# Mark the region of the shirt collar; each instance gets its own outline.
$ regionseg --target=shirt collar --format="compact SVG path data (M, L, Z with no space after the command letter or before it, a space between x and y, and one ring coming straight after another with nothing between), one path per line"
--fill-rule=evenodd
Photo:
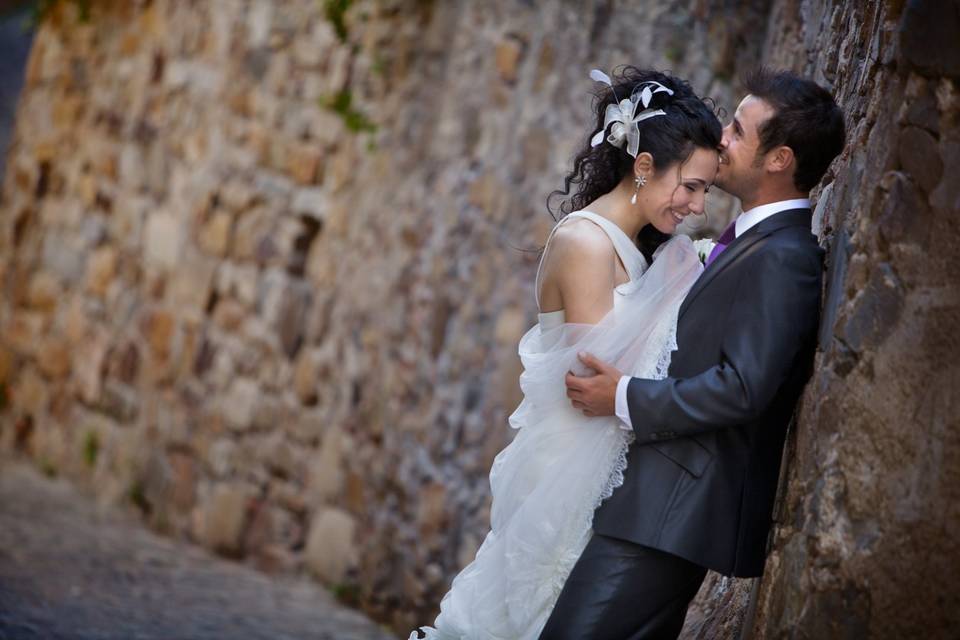
M755 207L740 214L735 221L735 236L738 237L763 220L777 213L788 210L810 208L810 202L808 198L800 198L769 203Z

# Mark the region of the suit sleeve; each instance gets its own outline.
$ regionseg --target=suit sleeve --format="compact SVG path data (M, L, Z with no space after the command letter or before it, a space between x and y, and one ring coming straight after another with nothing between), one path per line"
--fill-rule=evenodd
M795 248L780 247L755 254L741 268L743 273L737 286L730 314L725 326L715 328L723 332L720 363L697 375L686 378L669 377L661 380L631 378L627 390L627 400L632 424L639 443L664 440L697 434L750 422L760 416L770 405L799 362L798 356L815 334L818 317L822 266L818 252Z

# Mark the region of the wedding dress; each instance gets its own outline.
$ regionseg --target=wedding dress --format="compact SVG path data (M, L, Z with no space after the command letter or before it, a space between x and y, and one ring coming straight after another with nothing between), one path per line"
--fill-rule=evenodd
M524 369L519 381L525 398L508 421L518 432L512 442L496 456L489 475L492 494L491 528L473 560L454 578L450 591L443 597L435 626L421 629L430 640L515 640L536 639L545 625L567 577L591 536L593 510L623 482L627 449L634 436L616 417L587 418L570 404L563 379L568 371L583 371L576 354L587 351L630 375L646 378L665 378L675 341L677 317L682 299L704 268L689 238L679 235L660 247L650 268L637 246L616 224L590 211L577 211L562 218L548 238L544 258L555 230L575 219L587 219L600 227L609 237L630 279L615 288L613 309L596 325L566 323L563 310L539 314L539 322L520 339L519 352Z

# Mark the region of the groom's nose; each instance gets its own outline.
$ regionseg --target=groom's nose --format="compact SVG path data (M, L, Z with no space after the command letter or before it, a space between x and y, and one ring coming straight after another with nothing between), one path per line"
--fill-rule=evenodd
M732 122L722 128L722 135L720 144L718 148L719 151L724 151L728 146L729 137L731 132L732 126Z

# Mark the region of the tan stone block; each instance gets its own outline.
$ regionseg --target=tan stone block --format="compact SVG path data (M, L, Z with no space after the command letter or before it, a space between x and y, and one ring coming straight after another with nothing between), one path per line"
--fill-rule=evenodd
M523 311L517 307L507 307L500 312L497 319L494 331L494 336L497 342L502 345L512 345L517 344L527 329L528 321Z
M344 495L344 504L347 508L356 512L362 512L370 505L367 501L367 476L360 474L352 472L347 474Z
M524 135L522 143L522 151L524 160L523 166L526 171L532 174L541 174L546 170L553 155L552 136L551 132L542 127L533 127Z
M292 48L293 58L297 65L306 68L314 68L318 66L325 60L328 50L324 43L318 42L311 38L298 38L294 43Z
M252 308L256 303L259 284L259 270L255 265L247 264L239 264L231 262L223 262L218 267L216 278L216 289L221 299L227 297L233 297L240 303L248 308Z
M169 304L179 312L181 318L185 317L197 321L205 316L212 288L217 266L216 260L200 257L195 257L183 262L180 268L172 274L166 293Z
M236 212L241 212L247 209L257 201L257 194L253 186L241 179L231 179L222 187L219 193L220 203L229 210Z
M64 377L70 372L72 355L69 343L64 338L50 337L42 341L37 353L37 363L41 371L46 375L54 379Z
M22 312L13 316L4 331L3 342L22 355L31 355L35 353L39 344L41 336L47 324L43 315L38 312Z
M545 38L542 42L541 49L537 61L537 70L533 88L535 92L540 92L548 79L556 77L555 70L555 60L556 56L553 45L550 40Z
M312 350L303 349L298 356L295 366L294 373L294 391L301 402L307 405L315 404L317 400L317 389L319 374L319 364L315 354Z
M249 527L246 528L243 539L243 550L245 556L256 555L263 547L274 539L277 523L276 510L262 500L256 499L252 501Z
M482 175L468 187L468 195L470 202L482 210L485 214L490 215L496 214L504 201L507 190L505 186L496 176L488 172Z
M11 265L9 276L5 283L4 300L5 305L9 305L17 307L26 305L27 299L29 280L29 270L22 265Z
M42 414L47 404L48 398L47 385L43 380L31 367L19 373L11 393L11 399L12 405L22 412L36 417Z
M298 407L294 400L274 394L285 394L289 387L289 383L277 385L276 381L283 377L282 370L274 359L267 364L251 372L261 374L254 380L260 390L260 396L254 411L253 426L259 430L280 433L284 426L295 420Z
M516 81L519 65L524 52L524 44L515 38L508 38L497 45L495 52L495 64L499 75L504 81L512 83Z
M61 289L60 284L57 278L48 272L38 272L31 277L27 294L27 302L30 307L42 311L51 311L56 307L61 294Z
M86 274L86 286L88 291L100 297L104 297L117 272L118 254L116 248L109 246L101 246L91 255L87 265Z
M152 353L160 359L165 359L170 355L172 337L176 328L176 321L170 313L161 309L156 309L149 312L144 316L141 326L141 332L147 340Z
M307 540L305 555L307 567L325 583L333 585L341 583L350 569L356 565L358 556L355 537L356 525L353 516L343 510L332 508L323 508L315 515L311 523Z
M201 341L199 325L202 321L203 311L199 309L196 313L198 319L193 319L194 311L190 311L185 314L181 313L181 318L186 317L181 324L181 330L174 373L177 377L186 378L192 375Z
M0 385L6 385L10 379L10 375L13 369L14 360L14 356L12 352L1 345L0 346Z
M92 208L96 205L98 188L97 180L96 176L89 174L85 174L79 177L76 187L77 192L83 205L88 208Z
M60 145L54 140L46 139L42 139L37 141L33 148L33 157L38 162L50 162L57 158L60 154Z
M268 327L275 331L284 352L291 359L296 355L303 338L307 313L311 299L310 287L302 281L292 279L278 270L269 272L264 276L267 283L265 296L261 304L261 316Z
M225 298L218 301L213 313L213 320L216 325L228 331L236 331L242 324L248 312L244 306L235 300L230 298Z
M276 544L266 544L259 551L255 560L257 569L271 575L288 575L296 572L299 568L301 564L300 560L296 554L292 552L282 545Z
M198 243L201 249L207 253L219 257L223 257L228 253L233 218L231 214L225 211L216 211L202 227L199 232Z
M233 473L238 465L239 450L236 442L229 438L221 438L210 444L205 453L204 459L206 464L212 473L216 478L224 478Z
M267 436L258 448L260 455L260 462L273 474L280 477L290 478L299 476L303 457L293 448L280 431L275 431Z
M331 155L325 173L326 178L324 186L332 193L338 193L348 185L353 180L356 173L357 163L356 154L348 144Z
M149 216L145 229L144 246L144 258L148 266L153 266L165 269L175 269L179 264L183 243L183 231L179 222L172 214L165 212L156 212Z
M78 395L84 402L90 405L96 405L100 400L106 357L109 350L109 342L107 334L102 331L98 331L90 338L82 341L76 346L77 354L77 367L75 373Z
M94 168L98 176L110 178L115 181L118 175L119 161L117 152L113 149L101 149L94 159Z
M323 437L320 449L308 467L307 491L311 498L319 503L339 495L343 488L345 479L342 467L342 458L350 447L349 435L345 434L339 427L334 426L329 429Z
M172 452L168 460L171 471L169 494L171 506L177 511L183 513L189 512L196 500L196 493L197 473L196 464L192 456L181 452Z
M131 56L135 55L142 44L142 35L134 31L130 31L121 37L118 51L125 56Z
M138 19L139 25L131 31L154 39L169 36L170 32L170 25L168 24L167 17L163 9L151 4L144 10L137 15Z
M271 136L269 128L264 126L258 122L250 122L246 128L245 137L245 146L254 153L255 157L262 163L266 163L269 157Z
M286 138L282 133L274 132L268 141L268 146L264 160L269 169L280 172L286 172L288 165L288 160L292 154L293 142Z
M226 99L226 103L234 114L245 117L249 117L252 113L250 91L244 88L230 91Z
M448 516L447 509L447 490L444 484L438 483L431 483L420 489L417 516L418 527L422 536L432 536L445 528Z
M297 215L307 216L315 219L321 221L325 219L327 210L329 205L329 197L325 189L317 187L298 189L294 195L290 207L291 212Z
M201 539L204 545L221 553L229 555L236 555L240 553L243 531L246 523L248 504L253 494L247 486L219 484L214 489L210 498L203 506L202 531Z
M305 271L306 275L321 289L325 289L333 287L336 283L338 262L336 256L331 254L329 244L321 242L314 242L309 251Z
M232 383L226 395L222 400L220 408L228 426L236 431L245 431L252 426L260 390L255 382L246 378L235 378Z
M65 317L65 328L64 335L73 343L78 343L86 336L88 325L83 299L80 295L75 295L70 298Z
M136 190L145 184L145 164L144 151L142 147L133 143L127 143L121 149L119 157L119 169L120 181L127 189ZM130 192L121 195L118 200L116 209L125 209L119 204L129 198L133 206L128 207L130 211L136 211L138 215L142 215L140 210L144 208L140 205L141 197ZM137 225L139 229L139 220Z
M265 239L269 238L271 227L271 221L269 216L263 208L259 208L244 214L236 224L232 247L232 255L239 260L251 261L256 260L263 255L263 248Z
M315 144L299 144L291 147L291 152L288 157L287 173L299 184L307 185L317 183L323 158L322 150Z

